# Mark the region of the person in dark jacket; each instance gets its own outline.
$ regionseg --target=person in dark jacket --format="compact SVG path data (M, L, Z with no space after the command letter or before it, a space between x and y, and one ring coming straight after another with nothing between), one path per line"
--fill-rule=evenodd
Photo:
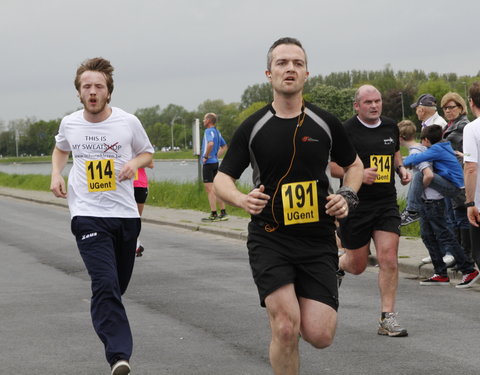
M463 150L462 146L463 136L463 129L469 122L467 115L467 107L463 98L457 93L453 92L449 92L442 97L441 103L441 107L443 110L445 119L448 121L446 126L444 129L443 138L451 143L452 147L456 153L461 163L463 159Z
M463 130L469 122L467 115L467 106L463 98L457 93L453 92L449 92L442 97L441 102L441 107L443 110L445 118L448 122L443 134L443 139L449 141L456 154L459 161L463 166ZM446 216L452 230L456 233L459 240L465 251L467 258L471 258L471 242L469 232L470 227L467 216L466 206L453 204L451 200L446 198Z

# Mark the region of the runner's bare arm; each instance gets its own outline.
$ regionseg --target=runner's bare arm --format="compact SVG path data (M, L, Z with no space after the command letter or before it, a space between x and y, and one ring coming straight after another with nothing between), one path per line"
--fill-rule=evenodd
M344 168L344 175L343 186L352 189L356 193L361 188L364 172L363 164L357 155L354 162L350 165ZM338 194L332 194L327 197L326 213L339 219L343 218L347 216L349 211L349 204L342 195Z
M52 153L52 163L51 182L50 189L56 197L66 198L67 194L64 177L61 174L68 161L69 156L70 152L63 151L55 147Z
M466 202L471 202L475 201L475 192L478 187L476 186L477 182L477 162L465 162L464 171L465 182L466 196ZM475 205L467 208L467 216L469 221L472 226L479 227L480 225L480 214L478 209Z
M330 165L330 173L331 177L338 178L343 178L345 173L344 169L337 164L338 163L331 161L329 167Z
M120 182L125 180L134 178L138 168L144 168L149 166L152 161L153 157L153 153L143 153L136 156L136 157L125 164L124 165L121 170L118 177Z
M343 183L344 186L348 186L356 192L359 190L362 184L364 169L363 163L357 155L355 161L350 165L344 168L345 172Z
M235 184L235 179L224 173L218 172L214 180L214 185L215 191L218 197L228 204L242 208L247 212L253 215L259 214L266 205L271 196L263 193L264 191L264 186L262 185L258 188L254 189L247 194L245 194L238 190Z
M404 185L408 184L411 180L412 176L410 172L403 166L403 159L401 154L400 151L396 151L394 155L394 160L395 170L399 172L397 172L401 180L402 185Z

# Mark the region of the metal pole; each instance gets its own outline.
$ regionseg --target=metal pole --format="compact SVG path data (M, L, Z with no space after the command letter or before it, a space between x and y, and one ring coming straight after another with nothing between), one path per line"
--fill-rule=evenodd
M172 152L174 148L174 144L173 127L174 123L176 119L182 119L183 121L183 118L179 116L176 115L172 118L171 123L171 136ZM186 139L186 135L185 133L185 137ZM186 144L186 141L185 142Z
M176 117L174 117L171 122L171 151L175 150L174 149L174 143L173 130L173 126L175 118Z
M18 129L15 129L15 138L16 154L17 159L19 155L18 154L18 150L19 134Z
M199 127L200 122L198 118L192 123L192 144L193 154L197 156L198 178L197 180L198 184L198 188L201 189L202 187L202 165L201 161L200 136L200 125Z
M402 120L406 119L405 118L404 111L404 107L403 92L400 92L401 99L402 113Z
M466 104L465 112L468 114L469 105L468 104L469 99L468 101L467 84L468 83L464 81L460 82L464 85L464 89L465 101L467 105Z

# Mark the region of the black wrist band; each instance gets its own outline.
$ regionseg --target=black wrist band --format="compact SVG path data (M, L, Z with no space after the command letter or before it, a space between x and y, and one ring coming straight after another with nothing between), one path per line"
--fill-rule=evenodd
M400 168L403 167L404 167L404 165L400 165L396 167L395 170L397 174L399 174Z
M469 202L467 202L465 203L465 207L471 207L475 206L475 202L473 201Z
M351 188L347 186L342 186L337 190L336 194L338 194L342 196L346 201L348 205L350 211L354 209L358 206L359 200L357 195L355 191Z

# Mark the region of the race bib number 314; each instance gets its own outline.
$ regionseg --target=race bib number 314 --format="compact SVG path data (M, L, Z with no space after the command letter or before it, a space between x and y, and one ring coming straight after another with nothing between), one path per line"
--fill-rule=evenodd
M370 155L370 167L377 167L377 176L373 183L389 183L391 178L392 160L392 155Z
M115 176L114 161L111 159L104 159L100 160L87 161L85 164L86 166L86 172L88 188L88 192L98 192L116 190L116 181Z
M284 224L287 225L315 222L319 222L318 204L317 185L316 181L306 181L302 182L296 182L282 185L281 191L284 215Z

